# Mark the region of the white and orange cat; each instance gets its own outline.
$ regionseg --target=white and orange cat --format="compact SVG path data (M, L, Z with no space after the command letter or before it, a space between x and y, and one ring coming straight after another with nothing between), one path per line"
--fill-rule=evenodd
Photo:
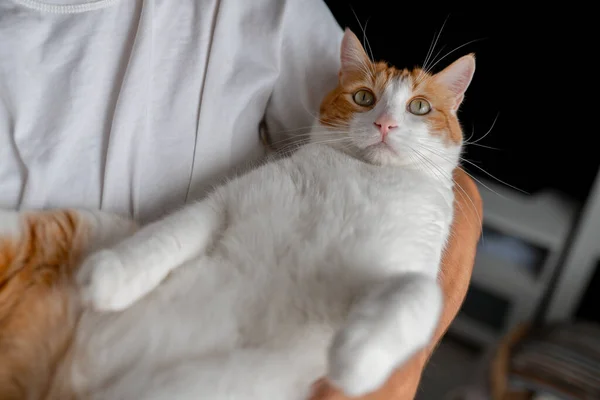
M134 399L276 399L303 400L309 397L310 384L323 375L349 395L360 395L378 389L396 368L431 340L443 305L436 277L453 214L453 170L458 164L463 138L456 114L475 70L474 57L466 55L435 75L422 70L400 70L370 61L356 36L347 30L342 43L339 85L323 100L310 142L285 158L268 163L215 189L209 196L135 232L131 223L100 214L85 214L100 228L98 237L113 240L128 236L114 246L101 238L94 246L103 248L86 259L74 284L75 306L83 299L84 308L72 338L64 338L65 344L48 369L52 371L44 387L46 398ZM9 283L15 271L0 275L0 291ZM109 233L111 218L116 231ZM0 360L0 385L4 374ZM0 351L5 336L0 332Z

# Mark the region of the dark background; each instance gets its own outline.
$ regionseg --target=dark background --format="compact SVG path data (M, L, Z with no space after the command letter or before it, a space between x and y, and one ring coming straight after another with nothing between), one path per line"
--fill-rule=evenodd
M425 2L411 3L399 1L326 1L341 27L350 27L361 40L363 35L358 22L367 27L366 34L375 59L384 60L399 68L422 65L434 37L448 18L438 41L434 55L442 48L441 56L470 41L478 40L455 51L439 62L433 71L439 71L461 56L472 52L476 54L477 68L459 115L466 138L474 131L473 141L486 134L497 116L497 121L490 133L478 143L498 150L468 145L464 157L501 180L532 194L543 188L557 189L578 200L584 200L600 164L596 137L600 132L594 121L599 112L592 85L597 85L595 55L597 44L593 43L597 22L592 20L594 13L585 7L575 9L575 4L559 3L561 7L528 8L524 9L514 6L502 8L487 2L488 9L452 9ZM464 165L469 172L486 177L485 173L468 164Z

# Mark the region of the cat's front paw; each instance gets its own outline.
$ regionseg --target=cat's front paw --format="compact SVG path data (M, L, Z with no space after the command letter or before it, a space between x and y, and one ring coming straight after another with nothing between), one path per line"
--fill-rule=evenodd
M382 387L394 370L397 361L395 356L389 352L385 345L374 338L372 333L366 326L361 329L349 329L339 332L335 337L329 352L329 369L328 378L333 384L347 395L353 397L359 397L375 391Z
M120 311L130 306L140 296L134 282L128 277L124 266L120 258L114 251L108 250L102 250L92 255L83 263L78 276L78 283L83 304L98 311Z

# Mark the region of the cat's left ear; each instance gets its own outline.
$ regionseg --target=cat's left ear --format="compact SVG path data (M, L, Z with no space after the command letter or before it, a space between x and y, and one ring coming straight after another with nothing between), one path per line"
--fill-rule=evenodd
M469 86L475 71L475 58L473 53L462 57L440 72L435 75L435 80L449 89L454 96L454 102L453 111L456 111L464 99L464 94Z

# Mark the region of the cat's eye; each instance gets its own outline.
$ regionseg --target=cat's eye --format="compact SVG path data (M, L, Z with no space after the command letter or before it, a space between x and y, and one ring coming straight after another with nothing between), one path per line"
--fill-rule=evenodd
M426 100L422 98L415 98L409 103L408 108L411 113L419 116L428 114L431 110L431 106L429 102Z
M356 91L353 96L353 99L355 103L359 105L364 107L368 107L374 104L375 100L375 98L374 94L370 91L365 89L361 89L361 90Z

